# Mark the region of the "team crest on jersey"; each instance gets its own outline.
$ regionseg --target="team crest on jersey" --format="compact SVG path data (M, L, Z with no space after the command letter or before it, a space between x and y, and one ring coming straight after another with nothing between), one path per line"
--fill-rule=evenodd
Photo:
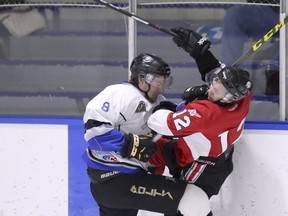
M136 109L135 113L141 112L145 112L146 110L145 102L144 101L140 101Z
M190 115L191 116L195 116L201 118L201 115L198 114L196 109L189 109L188 111Z

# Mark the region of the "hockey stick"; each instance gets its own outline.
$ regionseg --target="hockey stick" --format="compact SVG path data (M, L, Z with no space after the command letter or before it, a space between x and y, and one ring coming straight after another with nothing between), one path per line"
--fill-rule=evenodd
M235 66L240 64L248 58L251 54L255 52L266 42L277 33L280 29L282 27L286 24L288 20L288 16L283 19L270 30L259 40L246 52L237 60L231 66ZM136 20L142 23L162 32L170 35L174 37L177 36L175 37L179 36L175 33L160 26L156 24L151 23L145 20L140 17L122 9L111 4L103 0L93 0L96 2L123 14Z
M231 65L234 66L241 64L244 60L245 60L253 53L255 52L266 42L277 33L280 29L282 27L286 24L288 20L288 16L283 19L270 30L259 40L246 52L237 60Z
M158 141L161 137L162 139L162 135L161 134L157 134L153 137L152 141L154 142Z
M156 24L151 23L143 19L138 16L131 13L113 5L103 0L93 0L96 2L114 10L121 13L138 21L144 24L154 28L155 29L172 36L174 37L175 35L176 37L179 36L175 33L160 26Z

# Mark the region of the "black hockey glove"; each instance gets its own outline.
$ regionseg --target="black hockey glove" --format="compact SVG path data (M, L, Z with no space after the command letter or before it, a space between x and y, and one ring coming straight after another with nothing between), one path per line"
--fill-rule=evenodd
M121 153L123 158L131 158L131 157L135 158L140 161L145 162L147 162L150 158L156 151L157 147L156 143L152 141L152 137L138 135L130 133L128 135L124 135L125 139L125 141L122 147Z
M183 92L182 96L182 100L186 101L185 102L185 104L187 104L197 99L197 100L201 100L209 98L208 97L207 90L209 89L208 85L204 84L205 85L189 87Z
M157 110L164 109L169 110L175 112L176 110L177 104L174 103L170 101L162 101L158 104L160 105L155 106L155 107L152 112L153 113L157 111Z
M201 55L203 55L210 47L211 42L205 37L203 37L194 31L189 29L187 29L180 27L175 27L177 28L173 28L170 30L178 35L179 36L175 37L174 35L173 40L177 45L178 46L183 49L188 53L191 54L189 55L195 59L196 59Z

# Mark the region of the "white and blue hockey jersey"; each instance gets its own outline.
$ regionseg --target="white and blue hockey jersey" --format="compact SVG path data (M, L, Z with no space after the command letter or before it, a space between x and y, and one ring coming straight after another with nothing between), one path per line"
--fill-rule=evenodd
M87 105L83 120L85 125L85 133L84 137L89 145L86 152L83 156L84 160L89 167L94 169L103 170L119 171L127 173L131 173L139 171L139 169L147 169L148 164L137 160L133 158L122 158L121 153L122 144L124 143L125 139L123 134L134 133L140 135L146 135L151 131L147 125L147 121L152 112L153 108L166 98L162 95L158 95L156 102L152 104L145 98L144 93L128 82L123 82L125 83L112 85L107 87L90 101Z

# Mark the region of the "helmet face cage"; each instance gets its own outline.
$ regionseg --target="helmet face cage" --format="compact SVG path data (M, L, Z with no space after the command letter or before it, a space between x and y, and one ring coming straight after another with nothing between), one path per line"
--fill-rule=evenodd
M139 78L143 81L144 81L152 85L152 84L159 85L159 87L170 87L172 83L173 78L170 75L170 68L168 64L162 59L161 58L151 54L143 53L142 53L132 61L130 68L131 74L131 80L135 82ZM160 82L161 77L165 78L163 83ZM158 79L158 84L157 82Z
M214 79L214 82L216 77L218 79L225 88L228 92L229 93L224 96L223 100L239 100L243 98L248 95L252 86L252 85L249 79L249 73L239 68L231 68L226 67L222 68L217 68L213 70L206 75L206 83L207 81L210 87Z
M169 89L171 86L173 82L173 77L171 76L163 76L155 74L147 74L141 73L139 76L141 81L148 83L153 86L159 88Z

